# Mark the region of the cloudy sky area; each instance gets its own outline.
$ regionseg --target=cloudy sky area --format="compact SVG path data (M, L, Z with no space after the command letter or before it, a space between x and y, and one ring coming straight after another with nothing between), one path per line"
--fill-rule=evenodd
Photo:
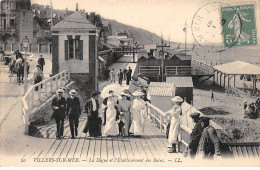
M54 10L55 9L65 9L66 7L70 10L75 10L76 3L79 3L79 9L84 9L88 12L95 12L101 14L101 16L105 18L114 19L122 23L145 29L154 33L160 35L162 30L164 39L168 40L170 36L170 41L185 42L185 35L183 31L184 26L186 21L187 25L187 39L188 43L193 43L194 41L191 30L191 26L192 20L197 11L204 5L211 2L216 2L216 0L52 0ZM46 5L50 5L50 0L31 0L32 3L37 3ZM232 0L232 4L239 4L248 2L252 2L253 0ZM257 9L258 7L257 14L259 16L260 3L257 3ZM217 0L217 2L229 2L226 0ZM255 0L255 1L259 2L259 0Z

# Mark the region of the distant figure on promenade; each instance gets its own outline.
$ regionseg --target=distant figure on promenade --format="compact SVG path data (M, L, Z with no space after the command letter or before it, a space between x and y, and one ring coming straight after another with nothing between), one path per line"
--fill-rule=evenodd
M67 102L66 113L69 119L69 123L71 134L71 139L75 139L75 135L76 137L78 134L78 129L79 119L81 112L80 102L78 97L76 97L77 92L75 91L77 90L73 89L69 92L70 96L70 97L67 98Z
M259 96L256 100L255 104L256 108L256 117L259 117L260 111L260 98Z
M123 77L123 73L121 69L120 70L118 74L118 80L120 85L122 85Z
M252 103L248 105L245 111L244 119L245 118L255 119L257 116L257 108L255 104L256 103Z
M201 117L201 126L203 130L203 132L200 139L199 144L196 155L196 158L209 159L217 158L220 156L221 156L220 150L221 142L218 136L217 135L216 131L213 127L209 126L209 124L210 118L206 117Z
M58 89L56 92L57 96L52 100L52 108L54 112L52 116L54 118L55 118L57 130L56 133L56 139L60 139L63 138L64 127L64 123L66 108L66 99L61 95L63 95L63 91L62 89Z
M110 72L106 66L103 71L103 75L104 81L108 81L109 77L109 72Z
M129 84L131 80L132 68L131 70L130 66L126 73L126 77L127 81L126 79L126 85L130 85Z
M211 94L211 101L215 102L214 101L214 93L212 89L210 90Z
M123 79L126 80L126 76L127 70L128 69L124 68L123 73Z
M131 105L131 101L127 100L127 97L130 97L130 95L126 93L123 92L120 94L122 98L123 99L119 100L119 109L122 114L121 113L122 119L123 124L124 122L123 130L122 128L123 132L124 137L125 136L129 136L129 131L131 116L130 109Z
M115 136L119 134L119 131L117 122L116 122L119 117L117 109L118 108L117 106L118 102L116 98L114 96L114 91L110 90L109 92L109 96L104 99L103 102L102 108L104 109L104 123L103 121L104 128L104 132L103 130L104 135L109 136Z
M131 95L133 95L135 99L133 100L131 104L130 111L132 118L132 122L131 129L130 129L134 134L135 137L142 137L140 136L144 134L145 125L145 121L147 117L147 106L145 101L141 98L141 97L145 94L140 91L136 91Z
M22 54L18 51L20 50L16 50L15 54L16 56L16 60L20 58L22 58Z
M172 116L170 126L169 132L168 141L171 147L168 151L170 153L174 153L178 152L176 150L177 138L180 132L180 127L181 121L180 117L182 114L181 104L183 101L183 100L180 96L176 96L170 100L174 101L173 102L173 106L174 105L172 109L168 111Z
M38 60L38 64L40 65L42 72L43 70L43 68L45 64L45 61L43 57L42 56L41 54L39 59Z
M110 72L110 76L111 82L115 83L115 74L114 67Z
M100 93L95 91L93 93L92 91L91 98L85 103L84 108L84 113L87 113L88 119L87 117L87 122L84 128L83 132L86 133L89 131L89 135L90 137L94 137L101 136L101 125L102 121L101 118L98 117L99 113L99 106L98 97Z
M36 84L42 81L43 79L43 72L40 68L42 67L39 65L37 65L37 68L35 72L34 70L34 84ZM38 87L35 87L35 91L38 91ZM42 89L42 85L41 83L41 87Z
M194 158L196 155L197 150L199 143L203 130L202 126L201 128L200 113L191 113L190 116L195 124L194 128L193 129L191 135L190 133L190 138L188 148L188 155L190 158Z

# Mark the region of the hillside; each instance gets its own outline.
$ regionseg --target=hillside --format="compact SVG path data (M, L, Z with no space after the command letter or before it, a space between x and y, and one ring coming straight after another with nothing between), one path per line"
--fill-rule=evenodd
M117 31L118 32L123 31L125 30L131 33L132 33L135 38L135 42L136 41L142 44L150 44L150 39L154 40L153 41L152 44L155 44L157 42L159 43L161 41L161 37L155 34L143 29L135 27L128 25L123 24L114 20L109 19L107 20L111 23L112 29L112 34L115 35Z

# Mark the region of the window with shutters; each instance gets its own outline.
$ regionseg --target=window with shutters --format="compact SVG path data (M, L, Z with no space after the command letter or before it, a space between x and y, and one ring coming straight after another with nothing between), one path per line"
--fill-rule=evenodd
M82 60L83 60L83 40L80 40L80 36L75 36L75 39L72 39L72 36L67 36L68 38L68 40L65 40L65 60L75 59Z

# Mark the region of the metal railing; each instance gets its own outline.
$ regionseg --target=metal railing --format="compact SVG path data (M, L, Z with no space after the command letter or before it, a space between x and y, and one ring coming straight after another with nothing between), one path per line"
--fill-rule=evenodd
M145 75L143 76L148 75L153 75L157 76L155 75L160 75L160 66L139 66L138 74L141 75Z
M29 135L29 124L30 124L29 120L29 116L35 108L42 104L42 102L51 97L56 90L62 87L67 84L70 80L70 70L66 70L52 77L46 79L36 84L29 88L29 89L23 97L22 100L22 115L25 127L25 134Z
M191 75L192 73L192 67L190 66L166 66L165 68L165 72L166 76L179 75Z
M192 67L203 72L203 73L211 75L214 75L214 70L213 66L210 65L204 62L193 59L192 58L191 65Z

